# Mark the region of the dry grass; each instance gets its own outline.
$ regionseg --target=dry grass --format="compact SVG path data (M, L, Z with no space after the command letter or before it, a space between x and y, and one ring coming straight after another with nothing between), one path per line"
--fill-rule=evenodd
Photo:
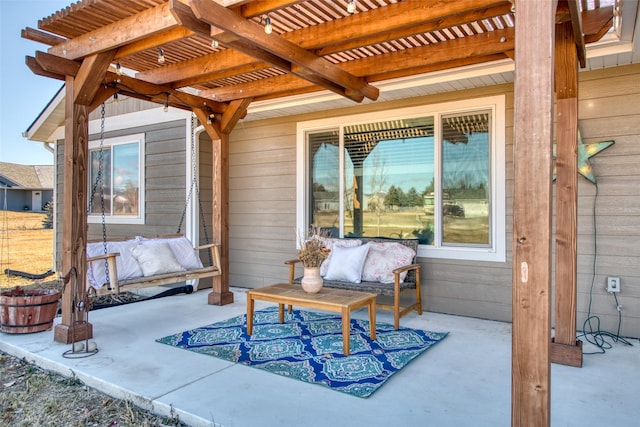
M30 285L38 283L42 280L33 280L15 276L10 276L5 274L6 269L36 274L41 274L53 269L54 260L53 253L53 230L44 229L42 224L46 215L42 213L20 212L4 211L3 209L0 213L0 265L2 274L0 276L0 288ZM51 276L43 280L50 281L55 277Z
M130 402L113 398L88 387L76 378L68 378L40 369L33 365L0 352L0 426L30 427L35 426L67 427L74 426L187 426L176 417L160 417L137 407ZM41 280L32 280L3 274L6 269L42 274L53 267L53 231L42 229L42 221L45 215L36 213L0 211L0 247L2 272L0 288L11 288L17 286L55 287L59 286L55 275Z
M177 416L162 417L151 414L126 401L115 399L88 387L75 377L67 378L41 369L22 360L0 353L0 425L20 427L43 426L53 427L108 426L120 427L131 426L186 426Z

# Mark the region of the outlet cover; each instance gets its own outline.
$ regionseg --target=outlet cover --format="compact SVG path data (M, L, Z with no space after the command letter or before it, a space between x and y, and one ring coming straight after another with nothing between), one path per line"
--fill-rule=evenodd
M611 293L612 292L619 292L621 291L621 287L620 278L618 277L613 277L609 276L607 279L607 291Z

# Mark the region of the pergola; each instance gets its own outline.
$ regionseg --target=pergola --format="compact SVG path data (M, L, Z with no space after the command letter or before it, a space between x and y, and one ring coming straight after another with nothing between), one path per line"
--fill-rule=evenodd
M90 324L80 333L71 334L72 319L87 318L74 304L86 277L88 116L97 106L116 93L190 111L196 115L213 141L213 238L222 244L222 275L215 279L208 303L222 305L234 301L228 282L229 135L252 102L318 91L330 91L358 103L379 98L375 82L507 59L515 60L513 263L512 425L549 425L550 361L581 366L583 353L576 339L576 265L578 69L586 64L585 45L600 39L612 27L613 7L590 6L586 0L535 1L475 0L428 1L420 0L354 0L351 13L351 0L82 0L38 22L38 29L24 28L22 37L50 46L25 60L32 73L65 81L64 199L62 274L76 271L77 285L64 290L62 322L55 328L55 341L68 342L93 336ZM554 103L557 119L556 252L556 339L551 342L552 186ZM132 76L120 74L121 67L136 73Z

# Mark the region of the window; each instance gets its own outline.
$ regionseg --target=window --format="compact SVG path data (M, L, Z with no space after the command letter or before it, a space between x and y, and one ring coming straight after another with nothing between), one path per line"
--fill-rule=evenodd
M144 224L144 207L143 168L142 164L144 144L144 134L138 134L121 137L106 139L101 150L99 141L91 141L89 152L89 168L88 172L89 180L89 211L88 222L93 223L100 222L104 211L106 222L126 224Z
M504 128L504 96L473 100L340 118L341 125L335 125L335 119L300 123L298 127L298 228L304 230L311 224L323 227L336 236L372 236L418 238L420 242L419 256L462 259L505 261Z

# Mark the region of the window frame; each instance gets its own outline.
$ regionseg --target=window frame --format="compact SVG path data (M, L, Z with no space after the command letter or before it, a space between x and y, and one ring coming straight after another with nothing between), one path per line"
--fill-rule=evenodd
M125 135L117 137L105 138L103 142L103 149L110 149L115 146L120 145L138 143L138 169L139 191L139 198L138 215L119 215L105 214L105 223L110 224L124 224L141 225L145 224L145 133L139 133L137 134ZM100 140L89 140L89 147L87 169L88 177L91 177L91 170L90 166L91 156L89 152L100 149ZM87 213L87 222L91 224L102 223L102 214L93 214ZM87 193L91 191L91 181L88 185Z
M441 116L484 110L491 110L492 120L490 132L490 196L492 212L490 218L490 245L486 247L475 247L460 245L441 245L441 238L434 238L434 245L419 245L417 257L479 261L506 262L506 211L505 114L505 95L492 96L373 112L298 122L296 136L296 225L298 235L304 235L304 231L308 229L309 207L310 196L307 191L311 177L306 133L338 129L340 144L343 145L343 130L345 126L372 122L419 117L433 115L435 120L434 131L435 137L434 152L434 184L440 192L442 167L441 144ZM340 150L340 165L339 177L341 186L344 182L344 150ZM343 200L341 188L340 211L344 211ZM340 215L340 230L344 228L342 215ZM441 218L435 218L437 224L441 224ZM434 237L439 237L440 229Z

